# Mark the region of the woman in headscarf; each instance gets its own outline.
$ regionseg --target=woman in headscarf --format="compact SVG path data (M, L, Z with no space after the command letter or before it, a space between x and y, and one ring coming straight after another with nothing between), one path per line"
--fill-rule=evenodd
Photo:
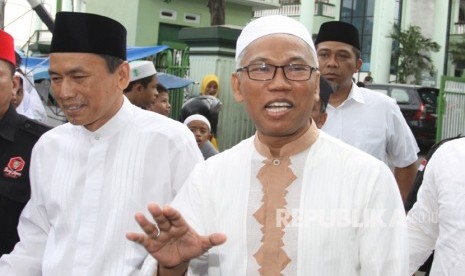
M201 83L201 94L204 95L210 95L218 98L219 88L219 80L217 76L213 74L209 74L204 77Z

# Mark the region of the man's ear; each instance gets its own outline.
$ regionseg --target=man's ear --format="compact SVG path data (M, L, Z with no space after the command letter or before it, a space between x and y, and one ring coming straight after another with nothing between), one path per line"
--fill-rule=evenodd
M314 89L315 87L314 98L314 104L320 101L320 72L317 70L316 70L311 74L315 74L315 84Z
M240 80L238 75L239 73L240 72L236 72L232 74L231 79L232 90L233 96L236 102L238 103L242 103L244 99L243 100L243 95L241 90L240 89Z
M363 60L359 58L356 60L356 72L359 72L362 66L363 62Z
M130 69L129 65L127 61L124 61L117 69L116 75L117 74L118 87L122 90L124 90L128 85L130 81Z
M15 94L16 94L18 89L19 89L20 85L20 79L21 77L19 75L15 74L12 79L12 93Z
M143 92L144 89L142 88L144 88L142 84L139 82L137 83L133 86L133 90L137 92Z
M326 111L324 112L320 115L320 121L322 127L325 123L327 119L327 118L328 115Z

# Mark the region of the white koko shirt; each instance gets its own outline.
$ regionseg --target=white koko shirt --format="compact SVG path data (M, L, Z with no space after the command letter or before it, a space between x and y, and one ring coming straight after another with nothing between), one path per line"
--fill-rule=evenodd
M410 260L410 275L418 269L428 257L434 248L434 259L430 273L431 276L447 275L452 276L465 276L465 146L465 138L447 142L437 149L429 161L425 169L423 181L418 193L417 201L408 214L407 221L409 234Z
M33 150L31 166L31 181L32 195L20 218L19 233L21 240L10 255L4 255L0 262L0 275L73 275L78 276L153 275L153 267L141 268L148 254L143 247L126 239L125 235L128 231L141 232L140 228L133 218L136 211L145 211L148 202L156 202L162 205L170 202L189 174L194 165L203 159L193 136L186 126L159 114L141 109L133 105L125 98L123 106L113 118L96 131L90 132L81 126L75 126L69 123L55 128L43 135Z
M282 275L328 276L341 275L350 276L407 275L408 268L407 235L404 210L396 183L387 166L378 160L322 132L315 143L308 149L291 157L291 168L296 176L286 196L287 208L295 212L294 222L285 229L283 248L291 260ZM216 155L197 165L189 179L174 199L172 206L178 209L191 226L202 235L218 232L226 233L227 239L225 244L210 249L206 255L190 263L188 275L259 275L257 262L254 257L263 236L259 225L252 217L261 203L261 185L256 174L263 165L264 157L257 152L253 142L254 136L230 149ZM276 215L280 217L278 209Z
M417 160L418 147L414 137L403 116L398 106L394 100L385 95L353 84L352 89L348 97L341 105L335 108L328 103L327 110L328 116L326 121L322 128L327 133L357 148L370 154L389 165L401 168L408 166Z
M23 99L16 109L17 112L29 118L34 119L45 124L47 123L47 114L44 106L38 92L33 85L33 78L32 80L22 74L17 72L16 74L22 78L23 82Z

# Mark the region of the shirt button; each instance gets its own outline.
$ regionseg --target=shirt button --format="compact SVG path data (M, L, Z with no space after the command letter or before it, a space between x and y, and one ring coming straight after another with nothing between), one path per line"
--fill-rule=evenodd
M98 135L97 134L94 138L95 140L99 140L101 137Z
M274 159L273 161L273 165L278 166L280 165L280 160L278 159Z

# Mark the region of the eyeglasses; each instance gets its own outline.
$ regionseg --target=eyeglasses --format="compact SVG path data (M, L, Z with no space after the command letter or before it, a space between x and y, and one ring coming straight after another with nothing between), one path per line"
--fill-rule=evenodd
M280 66L273 65L265 63L259 63L255 64L250 64L246 66L237 69L236 72L247 71L248 77L252 80L261 81L265 81L272 80L275 76L278 68L282 68L284 75L288 80L295 81L305 81L310 79L313 71L319 70L318 68L307 65L301 64L292 64Z

